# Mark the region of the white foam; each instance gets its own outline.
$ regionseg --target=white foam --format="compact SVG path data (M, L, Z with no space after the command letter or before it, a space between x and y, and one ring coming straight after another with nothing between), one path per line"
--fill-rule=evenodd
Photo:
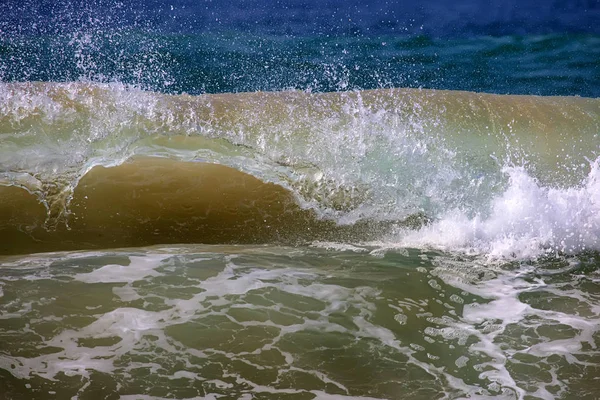
M103 315L91 324L79 331L85 337L107 337L116 335L122 338L128 335L132 335L138 338L140 333L151 329L158 328L162 326L158 321L164 317L162 313L146 311L134 308L120 308Z
M327 250L348 251L359 253L369 252L367 251L369 250L362 247L358 247L350 244L344 243L328 242L316 241L311 244L311 247L322 248Z
M113 287L112 292L122 300L120 301L128 302L136 300L142 298L133 287L129 284L126 285L121 287Z
M162 275L154 270L159 266L161 261L171 256L160 254L150 254L143 256L130 256L130 264L126 266L114 264L106 265L89 273L76 274L73 278L86 283L116 283L121 282L130 283L141 280L147 277L154 277Z
M119 356L131 351L147 332L152 332L163 344L163 333L159 331L164 327L164 321L169 318L166 312L152 312L131 308L120 308L99 316L97 320L82 329L70 329L64 330L56 336L45 342L49 346L63 350L54 353L45 354L32 358L19 357L15 358L5 357L0 357L0 367L10 371L13 376L22 379L30 379L33 373L53 381L58 373L63 373L69 376L81 376L89 379L89 371L94 370L106 373L111 373L115 371L114 360ZM115 344L108 346L85 347L80 343L80 339L94 339L117 337L122 339ZM134 362L128 367L135 368Z
M406 247L432 248L483 255L491 260L512 259L531 259L547 254L559 253L574 254L587 250L600 250L600 157L591 164L591 171L579 186L565 189L544 187L522 167L507 167L502 170L509 178L508 188L492 201L489 216L482 212L471 218L462 210L454 209L445 213L435 222L415 232L404 232L404 236L400 238L400 245Z
M552 355L560 356L570 364L589 365L587 361L579 360L577 354L589 354L583 347L584 343L596 349L594 336L599 329L598 321L599 313L595 313L594 317L567 314L559 311L539 309L521 300L521 293L543 291L561 297L573 297L587 303L577 291L560 290L548 285L541 279L522 279L527 273L500 273L483 281L469 282L461 277L452 261L446 265L450 270L443 271L445 263L441 262L434 273L451 285L489 301L465 304L462 314L457 321L446 320L444 328L438 329L427 328L426 333L446 339L475 338L477 341L468 346L468 354L455 362L460 369L468 364L467 355L472 354L474 360L484 354L490 358L472 367L480 372L479 378L491 382L488 388L496 390L500 387L514 391L517 398L523 398L526 394L535 395L544 399L553 399L559 397L550 393L546 388L559 387L563 390L565 383L557 378L555 371L549 371L553 377L552 382L540 383L538 390L534 393L528 392L518 385L507 366L514 361L514 355L519 353L544 359ZM528 347L511 348L509 343L497 338L504 334L509 326L523 326L535 329L539 326L549 327L557 324L572 327L574 334L569 338L553 339L541 336ZM464 382L456 382L458 389ZM474 386L472 394L477 392ZM462 392L469 392L463 388Z

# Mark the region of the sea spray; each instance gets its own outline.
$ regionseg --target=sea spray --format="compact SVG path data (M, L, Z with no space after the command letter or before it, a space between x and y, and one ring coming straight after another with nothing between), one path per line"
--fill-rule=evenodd
M502 172L508 176L508 188L492 200L489 212L470 217L459 209L453 209L439 216L438 220L415 232L400 234L400 246L415 247L425 246L450 251L461 251L470 254L484 255L491 260L522 259L530 259L546 255L577 254L587 251L600 251L600 158L590 163L590 173L578 186L566 188L545 187L522 167L505 167Z

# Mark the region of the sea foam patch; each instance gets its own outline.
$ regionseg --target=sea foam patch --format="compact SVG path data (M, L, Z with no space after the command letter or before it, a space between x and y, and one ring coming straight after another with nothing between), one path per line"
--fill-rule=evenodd
M129 256L130 264L125 266L123 265L112 264L106 265L96 269L91 272L78 274L73 277L78 280L87 283L116 283L120 282L127 283L131 283L149 277L154 277L162 275L155 270L160 264L164 260L170 257L169 255L159 254L150 254L143 256Z

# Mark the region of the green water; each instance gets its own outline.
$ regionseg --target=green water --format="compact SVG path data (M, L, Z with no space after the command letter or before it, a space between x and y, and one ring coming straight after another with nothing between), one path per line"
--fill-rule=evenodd
M475 259L413 249L392 251L371 247L318 243L310 247L228 246L182 246L5 257L0 260L0 393L11 399L57 399L220 398L310 399L317 398L451 399L462 398L570 398L593 399L599 386L600 298L598 260L593 256L519 264L487 265Z

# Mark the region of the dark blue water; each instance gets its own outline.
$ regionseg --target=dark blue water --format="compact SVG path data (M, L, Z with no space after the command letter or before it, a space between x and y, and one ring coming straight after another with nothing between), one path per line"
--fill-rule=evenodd
M70 2L4 0L0 5L0 79L4 81L116 81L133 84L146 89L172 93L202 93L297 89L316 91L333 91L389 87L416 87L520 94L600 96L600 2L596 0L578 1L497 1L493 2L459 1L406 2L314 1L264 1L248 0L226 1L135 1L124 3L100 0L93 2L76 1Z

